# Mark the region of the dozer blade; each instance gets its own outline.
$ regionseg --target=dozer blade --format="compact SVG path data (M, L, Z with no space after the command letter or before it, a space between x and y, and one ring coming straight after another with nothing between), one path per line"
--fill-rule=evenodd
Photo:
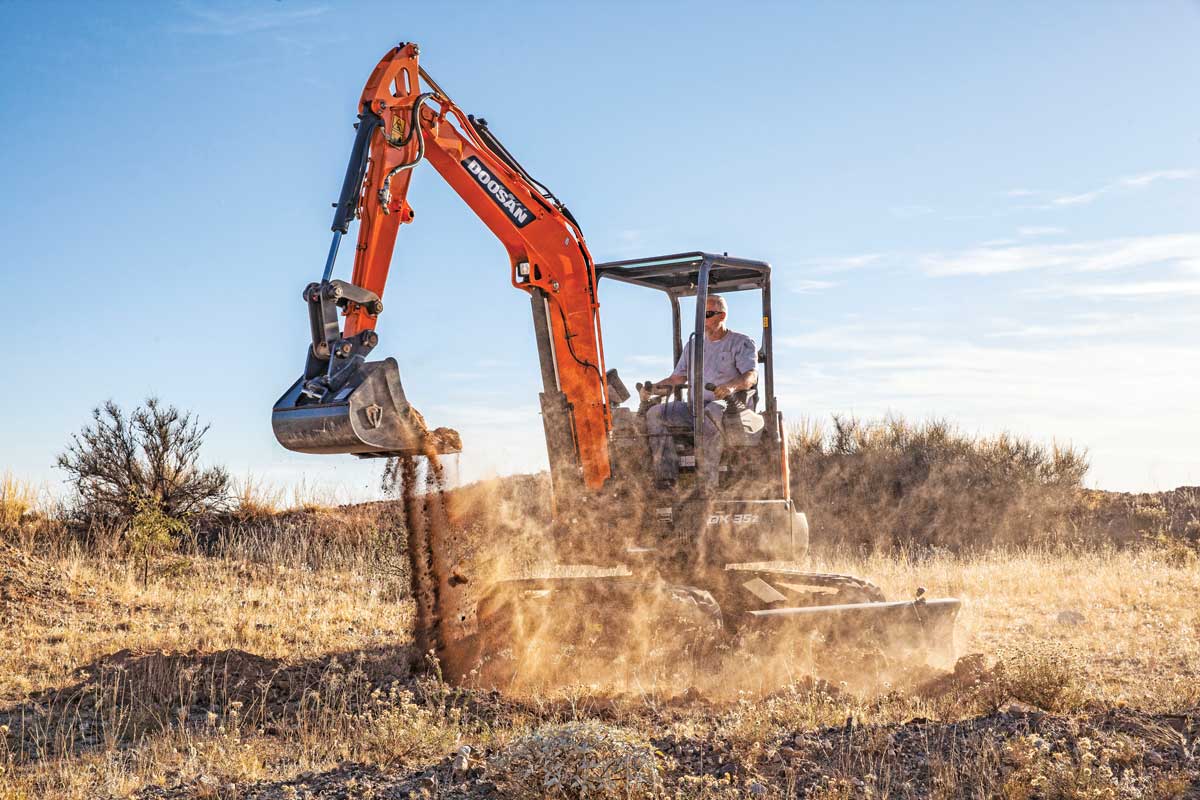
M322 401L315 401L303 392L304 377L297 381L275 404L272 414L272 426L277 439L286 449L309 454L353 454L364 458L456 453L461 451L461 441L457 432L447 428L428 429L423 418L406 400L395 359L389 358L380 361L363 362Z
M883 602L868 602L836 605L770 608L747 611L755 628L783 628L805 631L818 631L835 640L852 639L873 635L890 648L925 653L934 660L949 661L954 657L954 625L962 602L956 598Z

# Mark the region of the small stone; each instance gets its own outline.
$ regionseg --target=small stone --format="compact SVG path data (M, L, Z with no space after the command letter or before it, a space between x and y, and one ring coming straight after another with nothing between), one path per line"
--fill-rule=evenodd
M1056 616L1056 620L1058 624L1076 626L1084 624L1087 618L1081 613L1075 610L1061 610Z
M764 784L757 782L751 782L748 787L749 794L753 797L765 797L768 790Z
M1014 701L1009 703L1002 709L1003 713L1013 715L1036 714L1040 714L1041 710L1036 707L1018 701Z
M1163 757L1156 752L1150 751L1145 754L1145 761L1153 766L1159 766L1163 765L1164 761Z

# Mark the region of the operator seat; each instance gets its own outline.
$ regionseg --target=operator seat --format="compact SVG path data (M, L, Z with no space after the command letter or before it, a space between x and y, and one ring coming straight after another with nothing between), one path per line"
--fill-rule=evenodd
M741 400L744 405L744 410L735 410L732 404L728 404L721 420L722 436L726 447L748 447L757 445L761 439L765 424L765 418L757 412L758 392L756 387L732 394L732 398ZM690 453L694 444L692 440L693 430L690 425L668 425L668 431L674 437L677 449L684 453Z

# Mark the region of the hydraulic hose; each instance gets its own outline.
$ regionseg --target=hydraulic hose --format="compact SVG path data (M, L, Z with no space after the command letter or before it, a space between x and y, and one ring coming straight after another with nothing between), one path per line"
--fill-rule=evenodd
M434 91L420 94L413 103L410 127L407 135L395 140L385 136L385 142L394 147L401 147L406 146L414 134L417 139L418 150L414 159L397 165L388 172L383 181L378 195L382 211L385 215L390 213L388 206L390 202L390 181L392 177L402 171L413 168L423 159L425 148L423 133L420 129L419 110L422 103L435 95Z

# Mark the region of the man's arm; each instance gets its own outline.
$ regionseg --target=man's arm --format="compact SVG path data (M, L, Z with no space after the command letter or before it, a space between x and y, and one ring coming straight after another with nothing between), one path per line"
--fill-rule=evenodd
M650 391L654 394L662 395L669 394L675 386L687 385L687 376L672 374L666 378L656 382L650 386Z

